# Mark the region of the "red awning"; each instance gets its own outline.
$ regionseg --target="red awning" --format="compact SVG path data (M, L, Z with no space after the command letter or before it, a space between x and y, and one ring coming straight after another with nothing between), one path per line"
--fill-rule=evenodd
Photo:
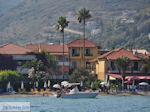
M124 83L132 83L132 80L126 80L128 81L124 81Z
M150 79L150 76L126 76L125 80L126 79L131 80L139 80L146 79Z
M149 79L150 81L150 76L126 76L125 79L128 80L143 80L141 79L145 80L144 79L148 80ZM112 74L108 73L110 74L106 74L115 78L119 78L122 79L122 76L118 74Z
M115 78L119 78L122 79L122 76L118 74L106 74Z

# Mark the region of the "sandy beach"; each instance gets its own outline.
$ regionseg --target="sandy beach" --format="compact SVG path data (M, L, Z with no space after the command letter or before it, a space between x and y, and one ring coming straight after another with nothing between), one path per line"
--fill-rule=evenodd
M57 93L56 92L52 92L46 93L48 92L43 93L39 92L37 93L33 93L19 94L0 94L0 97L40 97L49 96L53 96ZM98 96L150 96L150 92L141 92L131 93L127 92L117 93L109 93L109 94L102 92L100 92Z

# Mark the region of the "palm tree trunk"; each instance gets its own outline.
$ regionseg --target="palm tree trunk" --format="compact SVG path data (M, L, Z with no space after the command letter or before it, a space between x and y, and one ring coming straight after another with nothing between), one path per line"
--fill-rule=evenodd
M62 37L63 43L63 62L62 71L63 81L64 79L64 57L65 59L64 54L64 32L62 32L62 35L63 39Z
M84 38L83 45L83 62L84 64L83 65L85 69L85 18L83 21L83 40Z

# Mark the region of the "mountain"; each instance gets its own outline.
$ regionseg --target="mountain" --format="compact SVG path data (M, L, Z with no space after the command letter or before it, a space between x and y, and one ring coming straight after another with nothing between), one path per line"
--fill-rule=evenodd
M150 23L150 10L149 8L150 4L150 0L25 0L20 3L9 11L0 17L0 40L1 38L0 44L11 42L23 45L27 43L55 43L60 41L61 37L60 33L55 30L55 26L59 17L65 15L70 22L68 29L82 32L82 26L77 21L77 13L81 8L85 7L91 11L92 17L87 23L86 28L87 28L86 33L86 38L98 44L103 48L121 47L130 48L128 47L137 48L145 48L150 50L150 40L148 37ZM78 38L82 38L82 36L78 34L75 34L67 32L65 34L65 41L66 43L74 39Z
M22 1L24 0L0 0L0 15L5 13L9 11L9 10L17 5Z

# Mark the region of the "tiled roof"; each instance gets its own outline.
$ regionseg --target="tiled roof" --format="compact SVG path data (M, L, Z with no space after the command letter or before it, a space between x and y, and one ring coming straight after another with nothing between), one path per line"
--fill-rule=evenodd
M79 39L75 40L67 44L69 48L70 47L83 47L84 46L83 42L84 44L84 39ZM88 40L85 39L85 47L99 47L99 46L93 43Z
M140 60L140 58L139 58L130 51L127 50L123 48L117 48L115 49L110 51L100 56L99 56L96 58L90 61L91 62L97 61L99 59L103 59L104 58L110 60L115 60L119 58L126 57L130 59L131 60Z
M63 51L63 45L61 44L29 44L31 45L26 45L26 48L32 50L33 52L37 51L41 50L40 51L44 50L52 54L53 55L62 55ZM67 45L64 45L64 55L68 55L68 49Z
M1 45L0 48L0 54L8 54L12 55L15 54L25 54L30 52L32 51L21 46L16 45L16 44L9 43L7 44Z

